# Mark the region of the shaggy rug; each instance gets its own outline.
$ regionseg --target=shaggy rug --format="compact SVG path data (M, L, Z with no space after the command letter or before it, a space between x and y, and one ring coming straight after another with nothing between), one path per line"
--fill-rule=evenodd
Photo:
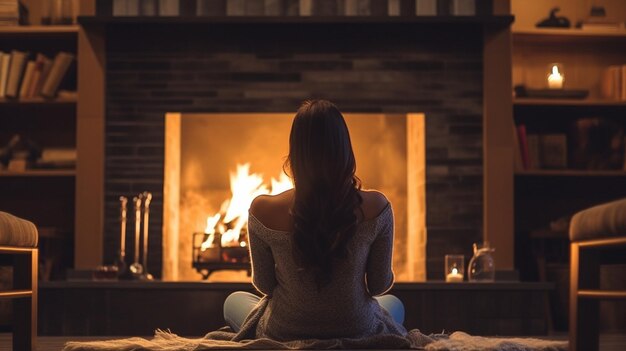
M155 336L150 340L142 338L130 338L115 340L87 342L67 342L63 351L134 351L138 350L159 351L190 351L236 349L290 350L305 349L311 350L344 349L414 349L437 351L464 351L468 350L493 351L567 351L567 343L534 339L514 338L510 339L478 337L459 332L450 335L442 334L425 335L416 329L411 330L404 336L393 334L380 334L365 338L318 339L298 340L282 342L264 338L256 338L256 327L269 301L265 296L251 312L244 322L239 332L235 333L228 326L207 334L201 338L186 338L178 336L168 331L157 330Z
M268 339L258 339L231 341L236 333L229 332L227 327L210 333L201 338L184 338L169 332L158 330L151 340L136 337L116 340L85 342L67 342L63 351L134 351L138 350L161 351L187 351L245 349L267 350L326 349L412 349L432 351L561 351L567 350L567 342L545 340L525 338L495 338L472 336L462 332L456 332L449 335L442 334L430 335L425 335L416 330L412 330L404 337L393 335L379 335L362 339L301 340L284 342L280 342Z

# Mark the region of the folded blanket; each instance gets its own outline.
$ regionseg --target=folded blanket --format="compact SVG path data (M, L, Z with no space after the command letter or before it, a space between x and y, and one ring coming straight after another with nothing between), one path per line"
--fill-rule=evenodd
M573 216L570 226L570 231L569 235L571 241L577 241L619 236L626 236L626 199L619 200L595 206L579 212Z
M0 246L34 247L36 247L38 242L38 234L36 226L31 222L14 216L8 213L0 211Z
M63 351L126 351L137 350L162 351L205 350L254 349L258 350L333 349L411 349L434 351L567 351L567 342L522 338L491 338L471 336L461 332L455 332L449 336L441 334L427 336L416 330L410 330L406 337L400 337L396 335L378 335L361 339L302 340L282 342L266 339L231 341L236 333L228 332L226 327L218 331L212 332L201 338L184 338L168 332L158 330L154 338L150 340L138 337L125 339L87 342L67 342Z

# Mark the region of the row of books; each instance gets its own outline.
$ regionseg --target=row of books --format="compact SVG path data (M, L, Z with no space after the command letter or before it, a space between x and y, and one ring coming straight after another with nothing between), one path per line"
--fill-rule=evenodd
M42 96L48 98L55 97L62 81L74 59L74 55L66 52L59 52L53 60L40 53L33 59L29 61L30 53L17 50L14 50L9 53L5 52L0 52L0 98L30 98Z
M626 170L626 138L624 134L625 129L624 125L610 118L594 117L583 117L572 121L567 128L567 132L528 133L526 125L520 124L514 129L515 151L515 170L560 169L599 170Z
M18 25L19 21L19 4L18 0L0 0L0 26L11 26Z
M567 136L564 134L527 134L526 126L522 124L516 127L515 137L517 148L515 152L515 161L516 169L520 170L547 169L563 169L567 167Z
M603 74L601 81L601 92L603 97L608 99L615 100L626 101L626 64L622 65L613 65L606 68Z
M490 10L490 2L474 0L452 0L448 1L434 0L373 0L194 0L112 0L112 16L176 16L194 14L200 16L262 16L283 15L304 16L327 15L365 16L372 15L389 16L406 15L428 16L443 15L474 15Z

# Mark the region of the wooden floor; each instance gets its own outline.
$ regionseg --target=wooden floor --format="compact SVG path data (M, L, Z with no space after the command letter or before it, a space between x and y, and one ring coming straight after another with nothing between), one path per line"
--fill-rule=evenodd
M119 337L40 337L38 340L38 346L37 351L60 351L66 341L86 341L103 340L115 338L121 338ZM608 334L601 336L600 351L622 351L626 350L626 334ZM11 351L11 335L5 333L0 335L0 351ZM541 338L563 340L567 338L567 335L556 335L558 336L542 337L538 337Z

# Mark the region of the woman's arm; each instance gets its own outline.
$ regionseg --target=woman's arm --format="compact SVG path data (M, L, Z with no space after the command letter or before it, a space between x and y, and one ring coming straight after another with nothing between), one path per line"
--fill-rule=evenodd
M371 246L367 261L366 272L366 279L368 291L372 296L376 296L384 294L392 287L394 280L394 275L392 269L393 232L394 231L393 214L390 203L381 214L379 220L380 224L379 229Z
M270 246L259 237L258 232L260 228L258 220L250 215L248 223L248 228L249 246L251 258L252 272L252 283L258 291L266 295L271 296L273 290L277 284L275 273L275 263Z

